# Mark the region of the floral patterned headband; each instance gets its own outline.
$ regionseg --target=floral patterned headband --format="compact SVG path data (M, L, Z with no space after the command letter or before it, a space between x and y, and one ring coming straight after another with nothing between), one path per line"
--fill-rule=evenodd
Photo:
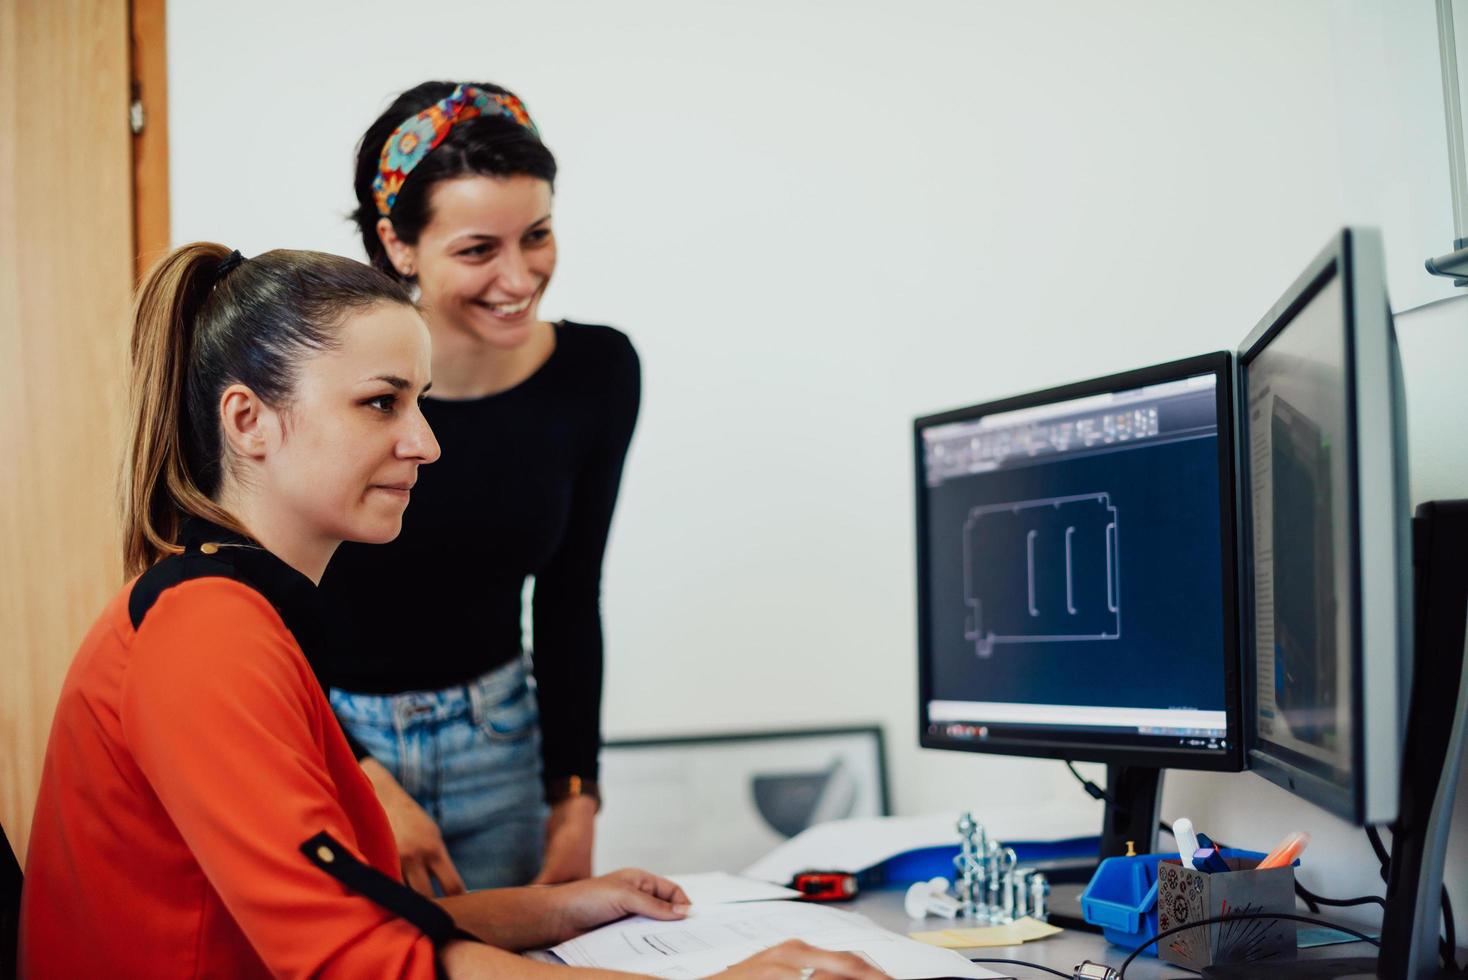
M481 116L504 116L527 128L539 138L539 132L521 101L515 95L488 93L474 86L458 85L449 96L420 112L397 127L385 143L379 162L379 172L373 182L373 193L379 215L387 217L407 176L432 150L442 143L456 123Z

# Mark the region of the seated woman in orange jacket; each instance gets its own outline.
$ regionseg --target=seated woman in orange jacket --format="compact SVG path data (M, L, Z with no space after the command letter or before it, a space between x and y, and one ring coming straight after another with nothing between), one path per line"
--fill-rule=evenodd
M134 403L126 488L125 557L134 579L108 606L87 635L65 682L52 729L27 861L21 932L21 974L31 977L320 976L538 976L568 969L526 961L474 939L513 950L549 944L630 913L679 919L687 898L668 880L635 870L561 886L476 892L432 902L403 887L389 823L333 715L310 664L325 639L318 624L316 585L340 540L383 542L397 534L417 470L440 452L417 404L429 384L429 339L405 287L364 265L320 253L274 251L247 261L219 245L194 244L171 253L150 275L140 292L131 341ZM740 977L877 976L854 957L786 943L729 970Z

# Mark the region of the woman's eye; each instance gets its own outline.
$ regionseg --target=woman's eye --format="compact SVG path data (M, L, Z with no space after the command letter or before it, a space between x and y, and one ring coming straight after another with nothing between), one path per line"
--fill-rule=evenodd
M489 245L476 245L463 250L459 254L460 256L479 257L488 254L489 250Z
M396 403L396 396L391 394L384 394L368 400L365 404L374 409L385 414L393 411Z
M543 242L550 237L550 229L537 229L527 234L525 240L528 243L537 244Z

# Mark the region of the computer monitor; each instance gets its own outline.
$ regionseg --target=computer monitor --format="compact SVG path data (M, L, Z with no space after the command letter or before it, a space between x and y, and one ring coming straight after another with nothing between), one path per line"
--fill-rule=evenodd
M1251 675L1246 749L1251 770L1355 824L1383 823L1396 817L1400 784L1400 757L1411 648L1411 565L1401 372L1386 293L1380 240L1373 232L1349 229L1340 233L1294 282L1238 350L1243 627L1246 669Z
M1164 767L1234 771L1242 767L1242 701L1237 636L1232 360L1228 353L1216 353L925 417L915 421L920 743L925 747L1096 762L1152 771L1151 787L1137 800L1117 800L1124 787L1110 786L1114 802L1151 811L1130 822L1139 849L1155 837L1156 772Z

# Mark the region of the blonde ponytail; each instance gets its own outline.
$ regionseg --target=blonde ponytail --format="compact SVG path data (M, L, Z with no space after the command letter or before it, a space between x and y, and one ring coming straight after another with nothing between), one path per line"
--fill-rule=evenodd
M179 552L178 533L184 516L198 516L239 531L237 522L198 487L187 458L186 386L190 352L199 312L216 280L218 267L231 251L215 243L195 243L177 248L152 268L136 295L130 348L131 398L128 448L122 476L124 561L128 576L136 575L166 555Z

